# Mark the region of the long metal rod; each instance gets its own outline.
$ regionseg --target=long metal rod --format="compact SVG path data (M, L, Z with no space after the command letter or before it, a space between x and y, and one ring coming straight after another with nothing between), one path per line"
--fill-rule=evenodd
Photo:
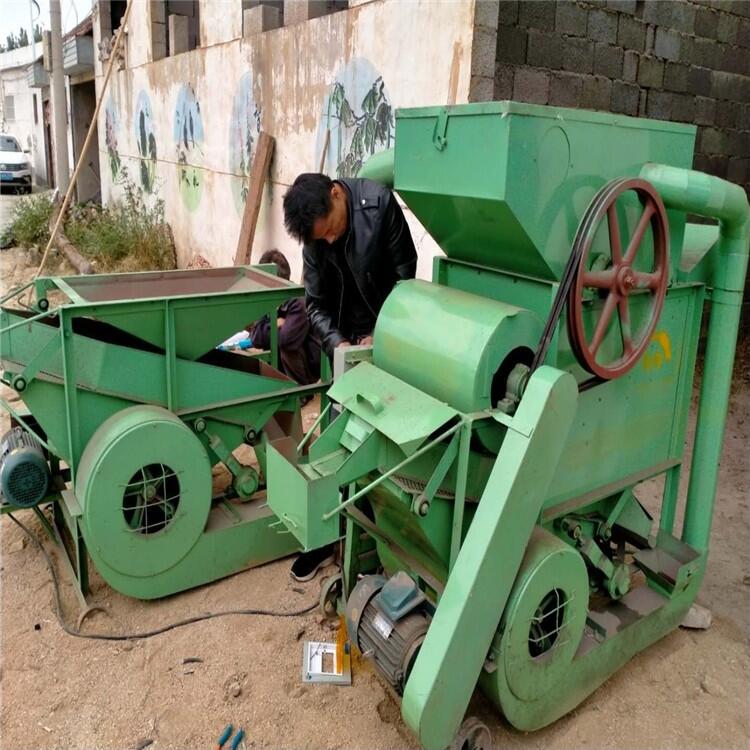
M402 461L380 476L364 488L359 491L331 511L323 515L322 519L327 520L339 513L394 474L413 461L434 447L439 443L456 432L464 423L463 419L436 438L425 445L413 454Z
M314 422L297 447L297 452L301 451L309 440L317 428L321 423L331 408L332 402L329 401L328 405L322 410L318 417Z
M3 304L14 297L20 295L28 288L34 284L35 282L32 280L20 287L15 288L3 296L0 300L0 304Z
M29 324L38 320L45 317L49 317L50 315L49 311L44 311L28 318L24 318L21 320L9 326L0 329L0 334L4 334L24 325Z

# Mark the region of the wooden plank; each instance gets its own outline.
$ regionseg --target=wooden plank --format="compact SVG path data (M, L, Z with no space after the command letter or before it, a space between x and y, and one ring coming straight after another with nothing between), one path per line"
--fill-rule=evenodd
M250 263L254 237L262 199L263 191L269 170L275 142L273 137L262 131L259 136L250 175L250 189L246 200L241 229L234 261L234 265L242 265Z

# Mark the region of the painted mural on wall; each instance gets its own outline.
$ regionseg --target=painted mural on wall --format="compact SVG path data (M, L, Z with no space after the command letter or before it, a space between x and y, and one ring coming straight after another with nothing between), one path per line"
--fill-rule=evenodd
M261 128L261 111L254 99L251 73L245 73L240 80L234 97L229 134L229 172L237 176L231 179L231 187L236 210L241 216L249 189L249 177L255 145Z
M147 93L143 90L139 93L135 110L134 124L135 138L140 158L139 167L139 175L141 188L146 193L150 194L154 192L155 188L157 156L157 145L154 124L154 117L150 99Z
M179 190L185 205L191 211L196 209L201 199L203 184L202 164L203 156L204 131L200 106L192 86L183 84L178 94L174 116L173 135L175 140Z
M113 180L117 177L121 167L121 162L118 149L118 139L120 127L120 121L111 95L105 107L105 141L111 175Z
M344 177L355 177L369 156L392 146L395 134L394 109L384 81L369 60L362 58L353 58L337 73L323 104L316 143L316 163L319 164L326 144L326 132L331 131L322 170L331 176Z

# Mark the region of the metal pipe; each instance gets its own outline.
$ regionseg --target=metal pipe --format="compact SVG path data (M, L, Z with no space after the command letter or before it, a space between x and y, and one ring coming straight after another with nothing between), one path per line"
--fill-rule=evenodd
M712 281L711 308L705 359L682 537L683 541L700 551L707 550L709 541L735 353L750 246L750 207L743 188L723 180L695 171L655 164L646 164L641 171L641 177L651 182L658 190L666 206L718 220L720 231L716 251L719 259Z
M394 164L395 150L392 148L372 155L365 163L358 174L358 177L369 179L382 184L392 189L394 182Z

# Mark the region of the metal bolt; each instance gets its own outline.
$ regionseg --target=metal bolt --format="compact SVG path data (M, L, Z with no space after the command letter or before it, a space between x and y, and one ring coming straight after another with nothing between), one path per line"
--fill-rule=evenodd
M430 506L429 501L425 500L420 503L418 510L419 515L423 517L426 516L429 511Z
M21 392L25 390L27 385L26 379L20 376L13 381L13 387L17 392Z
M206 428L206 424L204 419L200 418L194 422L194 427L195 431L199 433L203 432Z
M49 302L46 298L42 298L38 300L37 304L38 308L42 311L46 311L49 307Z
M258 436L256 431L251 428L246 431L245 436L245 443L251 444L256 441Z

